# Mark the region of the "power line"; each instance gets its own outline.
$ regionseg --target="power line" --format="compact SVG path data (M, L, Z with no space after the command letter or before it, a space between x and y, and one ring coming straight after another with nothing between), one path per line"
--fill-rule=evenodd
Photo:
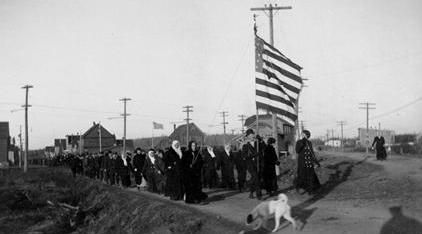
M228 85L221 100L220 101L219 106L218 104L217 110L221 108L221 107L224 102L229 90L230 90L231 85L236 77L236 75L247 53L250 43L249 39L246 44L246 46L236 67L232 75L229 80L230 80ZM214 122L216 117L217 112L216 115L215 113L211 122L215 123Z

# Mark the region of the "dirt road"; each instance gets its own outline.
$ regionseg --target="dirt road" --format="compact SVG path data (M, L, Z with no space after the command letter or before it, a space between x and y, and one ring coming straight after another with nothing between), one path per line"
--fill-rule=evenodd
M323 152L318 155L323 159L322 166L317 172L324 187L320 193L314 196L296 194L295 190L291 189L290 184L278 184L282 192L286 193L289 197L295 218L299 221L300 233L379 233L383 234L390 233L422 233L422 180L422 159L399 156L390 156L387 161L376 161L373 155L368 157L360 153ZM248 199L248 193L239 193L232 191L215 190L211 191L206 190L210 198L208 205L190 205L191 207L240 224L244 224L245 215L260 201ZM274 226L272 221L267 228L252 232L250 228L245 227L246 233L268 233ZM293 230L291 225L284 223L282 228L276 233L299 233Z
M183 202L174 202L162 196L134 189L127 190L105 184L99 181L80 176L73 178L68 168L41 168L30 170L28 174L14 173L0 178L0 233L169 233L251 233L269 233L275 225L273 221L265 228L253 231L244 224L245 216L261 201L248 199L248 192L240 193L236 191L214 190L205 190L209 197L207 205L187 205ZM293 160L285 159L281 165L280 191L288 195L293 215L299 225L300 231L293 231L291 224L283 223L278 233L369 233L389 234L403 233L422 234L422 159L399 156L390 156L387 161L376 161L372 155L368 157L363 154L355 153L318 152L322 167L316 170L323 188L314 196L298 194L292 187L294 168Z

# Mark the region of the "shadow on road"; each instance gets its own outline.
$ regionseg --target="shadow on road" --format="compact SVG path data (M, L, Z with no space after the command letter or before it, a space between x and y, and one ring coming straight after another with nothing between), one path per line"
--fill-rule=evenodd
M394 207L390 207L389 210L392 216L382 227L380 233L381 234L398 234L396 233L405 234L418 234L422 233L422 223L417 220L410 217L405 216L402 212L402 208L400 206L396 206Z
M302 230L307 223L307 221L317 208L305 209L320 200L324 198L330 193L338 186L344 182L347 181L352 172L353 168L357 165L361 164L369 158L367 157L357 162L349 161L344 161L331 165L325 167L336 171L330 174L328 179L326 183L324 183L314 196L297 205L292 208L292 213L295 218L299 220L302 224L301 228ZM347 165L345 169L341 171L340 167L346 165Z
M238 192L240 191L228 191L222 194L217 194L210 196L209 195L213 193L208 193L208 197L209 196L206 200L206 202L210 203L213 202L224 200L225 198L233 196L240 193Z

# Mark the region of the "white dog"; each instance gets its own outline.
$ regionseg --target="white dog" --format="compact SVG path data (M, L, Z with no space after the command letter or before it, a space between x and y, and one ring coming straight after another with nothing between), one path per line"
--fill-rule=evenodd
M248 215L246 221L246 225L250 225L256 220L258 220L258 224L254 228L255 231L263 225L266 226L266 223L269 218L274 217L275 219L275 227L272 232L276 232L279 227L280 223L280 218L283 217L287 220L292 223L294 229L296 229L296 224L295 220L291 216L291 209L287 202L288 202L288 197L284 194L279 194L277 200L263 202L257 205Z

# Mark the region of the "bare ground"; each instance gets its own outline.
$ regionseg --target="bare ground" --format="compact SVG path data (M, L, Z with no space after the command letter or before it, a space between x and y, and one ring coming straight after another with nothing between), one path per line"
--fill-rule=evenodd
M254 231L244 225L245 216L260 201L248 199L248 193L220 190L206 190L209 196L208 205L186 205L182 202L173 202L159 195L136 191L135 189L124 190L84 178L73 179L62 169L37 169L26 175L16 173L0 178L0 233L238 233L242 230L247 233L269 233L275 223L269 222L267 227ZM290 224L284 223L278 233L422 233L422 159L399 156L390 156L387 161L376 161L372 155L368 157L360 153L319 152L319 157L323 159L321 168L316 171L324 188L316 195L312 196L298 194L291 186L295 169L293 160L287 159L283 161L279 186L281 191L288 195L290 204L293 209L293 215L299 224L300 230L294 231ZM65 203L80 209L76 210L65 208L59 203ZM46 202L51 201L52 205Z

